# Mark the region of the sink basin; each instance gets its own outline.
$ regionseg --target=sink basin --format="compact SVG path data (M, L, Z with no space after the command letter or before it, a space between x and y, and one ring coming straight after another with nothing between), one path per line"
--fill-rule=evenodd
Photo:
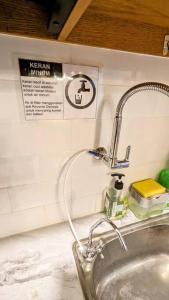
M122 248L118 240L113 232L108 232L95 237L95 241L101 238L104 241L105 245L103 252L104 260L98 255L92 263L85 263L80 260L77 243L73 244L73 251L77 267L80 280L84 294L85 299L90 300L160 300L158 299L169 300L169 213L161 216L153 218L149 220L136 223L122 228L121 232L124 238L128 248L128 252L125 252ZM87 240L83 240L83 244L87 242Z

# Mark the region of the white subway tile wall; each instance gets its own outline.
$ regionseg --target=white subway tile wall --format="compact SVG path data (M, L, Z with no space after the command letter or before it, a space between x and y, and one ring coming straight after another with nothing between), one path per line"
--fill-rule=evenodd
M77 151L98 146L110 147L111 135L113 120L117 103L124 92L132 86L138 83L148 81L157 81L169 84L168 70L169 62L167 58L156 57L103 49L40 40L9 36L0 34L0 98L1 102L0 119L0 237L6 236L49 225L66 220L64 201L62 193L65 170L64 165L70 156ZM23 108L18 65L17 57L41 59L57 62L99 67L97 114L97 119L85 119L42 121L25 121ZM128 102L125 108L120 143L119 155L123 158L127 144L132 146L131 159L131 167L123 171L126 175L126 192L131 181L152 177L156 178L160 170L169 164L169 141L168 137L169 119L169 102L167 97L155 92L144 92L134 96ZM103 192L110 179L110 171L104 165L85 154L75 164L69 179L66 193L70 202L70 210L73 218L79 217L101 211L103 207Z

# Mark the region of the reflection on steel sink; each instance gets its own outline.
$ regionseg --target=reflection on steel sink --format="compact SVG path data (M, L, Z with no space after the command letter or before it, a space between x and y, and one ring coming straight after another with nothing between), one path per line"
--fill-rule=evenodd
M101 259L98 255L92 263L88 263L81 260L78 250L77 242L73 246L73 251L85 299L90 300L164 300L169 300L169 218L169 214L168 214L152 218L152 219L136 223L122 228L121 231L128 247L128 252L124 252L120 245L118 240L113 232L109 232L99 235L105 244L104 250L103 251L104 259ZM88 242L85 239L83 243ZM97 235L94 239L98 239Z

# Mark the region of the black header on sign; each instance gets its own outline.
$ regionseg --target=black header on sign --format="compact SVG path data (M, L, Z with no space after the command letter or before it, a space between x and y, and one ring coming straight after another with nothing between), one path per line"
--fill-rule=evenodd
M19 59L19 64L20 72L21 76L38 77L62 77L63 73L62 72L62 64L60 63L56 63L44 61L35 60L23 59Z

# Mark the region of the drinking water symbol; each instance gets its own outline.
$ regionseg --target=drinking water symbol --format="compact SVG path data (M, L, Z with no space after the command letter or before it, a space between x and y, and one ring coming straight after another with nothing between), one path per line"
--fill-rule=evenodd
M90 92L90 88L86 88L86 86L87 80L80 80L81 84L81 86L78 90L78 92L79 93L75 94L75 102L76 104L80 104L81 105L83 97L82 93L85 92Z
M83 109L86 108L92 104L95 99L96 93L96 89L95 85L93 81L89 76L82 74L77 74L73 76L72 77L67 83L65 89L65 95L67 100L69 104L75 108L79 109Z

